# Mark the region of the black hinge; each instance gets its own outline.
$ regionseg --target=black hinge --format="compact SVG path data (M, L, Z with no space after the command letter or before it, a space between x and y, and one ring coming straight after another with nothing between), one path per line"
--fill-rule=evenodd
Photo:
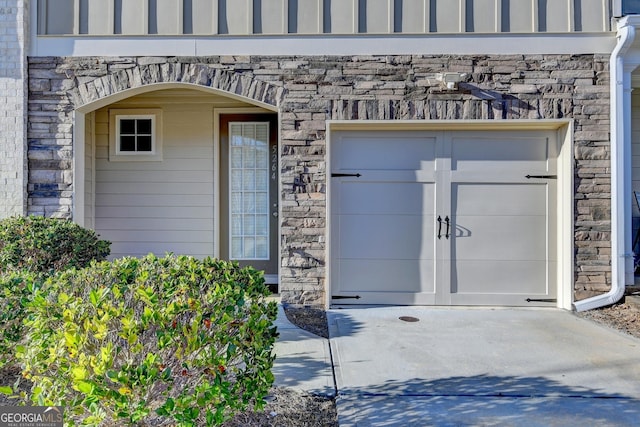
M336 295L332 296L332 299L358 299L362 298L358 295L356 296L347 296Z
M552 303L556 303L557 301L557 299L536 299L528 298L527 297L526 302L541 302Z
M539 179L557 179L557 175L526 175L525 178L530 179L534 178Z
M362 175L359 173L354 174L344 173L333 173L332 172L331 177L359 177Z

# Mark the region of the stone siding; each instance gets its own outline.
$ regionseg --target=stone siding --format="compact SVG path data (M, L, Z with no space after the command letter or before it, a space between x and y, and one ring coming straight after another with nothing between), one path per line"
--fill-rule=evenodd
M610 195L609 88L608 55L404 56L232 57L31 58L29 70L29 168L29 213L69 216L72 197L72 114L75 109L127 89L162 82L181 82L214 88L276 106L280 113L281 244L281 289L285 301L314 305L323 305L326 274L326 120L435 120L486 119L499 121L517 119L574 119L575 191L575 297L581 299L610 289ZM445 91L429 83L429 74L444 71L468 72L469 78L454 91Z
M8 0L0 0L0 94L0 162L0 218L16 215L23 215L26 211L26 189L27 168L25 160L26 156L26 113L27 107L26 74L27 65L25 49L29 32L25 17L28 17L28 3L24 1Z

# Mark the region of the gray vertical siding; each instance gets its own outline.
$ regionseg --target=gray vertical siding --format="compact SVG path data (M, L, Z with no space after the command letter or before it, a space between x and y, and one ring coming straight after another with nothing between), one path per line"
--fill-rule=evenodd
M212 35L288 34L376 34L399 33L412 34L435 33L470 33L601 32L610 31L611 6L608 0L324 0L76 0L39 0L38 5L38 33L42 35L80 34L95 35L125 34L130 35L176 35L189 34Z

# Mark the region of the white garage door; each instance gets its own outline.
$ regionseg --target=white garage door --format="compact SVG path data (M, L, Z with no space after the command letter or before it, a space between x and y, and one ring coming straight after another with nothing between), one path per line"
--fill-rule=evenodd
M529 131L480 132L476 131L430 132L354 132L333 133L331 147L331 294L333 304L546 305L553 303L556 297L555 188L556 141L553 132Z

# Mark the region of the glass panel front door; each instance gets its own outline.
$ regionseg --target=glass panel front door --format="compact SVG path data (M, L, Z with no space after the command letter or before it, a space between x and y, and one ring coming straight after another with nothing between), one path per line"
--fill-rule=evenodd
M257 260L264 260L269 258L269 185L269 122L233 122L228 124L230 140L229 155L230 207L231 210L229 252L232 258L238 260L250 259Z
M237 261L242 265L250 265L273 277L278 274L278 238L278 183L277 116L273 114L222 114L220 118L220 184L221 189L220 224L220 258Z

